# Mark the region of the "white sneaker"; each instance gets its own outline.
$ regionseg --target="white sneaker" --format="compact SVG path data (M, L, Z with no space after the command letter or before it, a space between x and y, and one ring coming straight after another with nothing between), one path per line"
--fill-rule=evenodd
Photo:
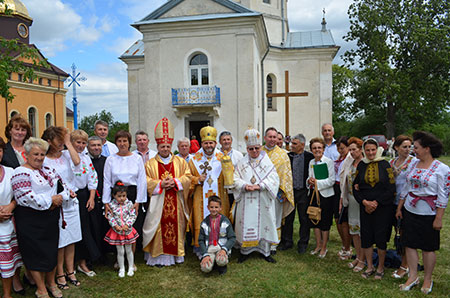
M121 279L122 278L125 276L125 270L124 269L120 269L118 275Z
M131 269L130 267L127 273L127 275L131 277L132 276L134 276L134 272L135 272L133 268L132 266Z

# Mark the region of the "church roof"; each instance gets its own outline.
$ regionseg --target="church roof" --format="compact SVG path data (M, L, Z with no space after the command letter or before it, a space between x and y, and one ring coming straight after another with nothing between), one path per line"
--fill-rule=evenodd
M160 17L185 0L170 0L151 13L135 24L135 25L148 23L150 21L158 19ZM237 13L254 13L256 12L247 8L232 1L228 0L210 0L215 2L236 12Z
M137 40L129 49L122 54L119 58L124 58L143 57L144 55L144 48L145 50L144 44L142 40Z
M284 48L310 48L331 47L336 46L334 39L330 30L314 30L316 31L294 32L289 32L286 41Z
M32 19L29 15L28 11L25 5L19 0L4 0L3 3L0 3L0 14L2 14L5 12L5 8L7 8L11 14L12 15L17 15L29 20L33 20Z

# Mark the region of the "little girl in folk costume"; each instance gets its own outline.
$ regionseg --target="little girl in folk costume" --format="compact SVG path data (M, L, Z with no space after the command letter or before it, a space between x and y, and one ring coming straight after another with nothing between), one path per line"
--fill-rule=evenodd
M127 274L129 276L134 276L134 256L132 250L132 244L136 242L136 240L139 236L133 225L136 220L137 216L132 202L127 199L127 188L121 181L117 181L112 190L112 194L114 198L111 202L110 206L112 213L108 213L108 220L111 227L105 236L104 240L108 242L111 245L115 245L117 248L117 259L119 267L119 277L125 277L125 271L124 252L126 251L127 260L129 266Z

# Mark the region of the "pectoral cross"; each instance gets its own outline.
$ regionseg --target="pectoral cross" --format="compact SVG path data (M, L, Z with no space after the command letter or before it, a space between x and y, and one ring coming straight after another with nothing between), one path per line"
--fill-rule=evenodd
M289 98L291 97L295 97L299 96L303 97L308 96L308 92L300 92L290 93L289 90L289 72L285 70L285 93L268 93L265 95L269 98L276 97L285 97L285 135L289 135Z
M203 170L203 173L201 174L206 174L206 172L212 170L212 167L210 166L208 161L204 161L206 162L198 167L202 170Z

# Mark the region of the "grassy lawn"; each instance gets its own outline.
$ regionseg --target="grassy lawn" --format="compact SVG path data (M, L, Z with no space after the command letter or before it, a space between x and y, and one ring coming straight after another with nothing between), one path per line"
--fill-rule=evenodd
M386 269L384 280L376 281L372 278L365 280L361 278L359 273L353 273L347 266L348 261L340 261L336 255L340 248L340 240L334 225L330 237L328 256L324 260L308 254L299 255L295 249L276 253L277 264L267 263L256 255L242 264L237 263L238 252L234 250L228 272L225 276L219 276L217 272L207 275L202 274L199 268L199 262L189 251L184 264L166 268L149 267L144 264L142 252L135 255L138 269L134 277L118 278L117 273L112 267L96 266L97 277L89 278L80 273L77 275L82 284L78 289L72 286L70 290L64 291L65 297L231 297L389 297L423 297L419 287L415 287L412 291L403 293L398 290L398 285L406 280L396 280L391 277L392 269ZM441 233L441 247L437 254L437 264L433 274L434 286L431 297L449 297L450 289L450 214L445 214L444 219L444 227ZM33 297L34 290L27 288L27 297ZM450 164L450 157L439 158L445 163ZM310 249L314 244L313 233L311 233ZM298 221L296 221L294 230L298 232ZM298 241L298 235L294 235L294 243ZM391 241L389 248L395 248ZM423 272L419 272L419 276L423 278Z
M210 296L221 297L296 297L300 296L309 297L423 297L419 287L414 288L411 292L403 293L398 290L398 286L401 282L390 277L393 269L387 269L384 279L380 281L362 279L358 273L353 273L347 266L347 261L338 260L337 253L340 248L340 242L335 227L333 227L327 256L324 260L308 254L298 255L295 249L276 253L277 264L270 264L255 255L241 265L237 263L237 252L234 251L231 262L228 266L228 273L224 276L219 276L217 272L207 275L201 273L198 260L189 252L184 264L162 269L144 266L142 253L137 253L136 258L138 269L135 276L121 279L117 278L117 271L107 267L99 267L95 268L98 275L93 278L86 277L82 274L77 274L83 286L64 291L65 297L206 297ZM445 218L444 228L441 234L441 249L437 253L437 265L434 271L434 285L432 296L437 297L448 297L450 291L450 218L448 214ZM28 289L26 294L31 295L34 291ZM394 248L391 241L389 248ZM418 275L423 278L423 271ZM293 241L298 240L298 234ZM299 223L296 222L296 231Z

